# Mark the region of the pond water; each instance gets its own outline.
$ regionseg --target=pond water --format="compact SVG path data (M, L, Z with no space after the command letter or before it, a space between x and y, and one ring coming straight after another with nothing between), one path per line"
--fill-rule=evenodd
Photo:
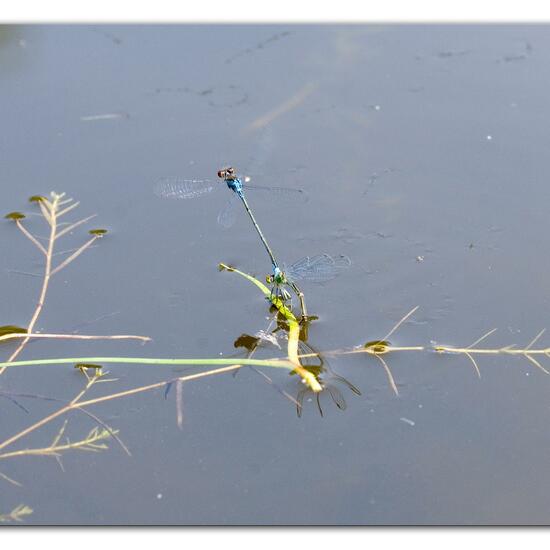
M224 164L248 171L258 184L303 189L308 199L285 204L250 195L255 214L276 255L284 262L323 253L348 256L353 264L330 283L303 285L308 308L318 319L310 324L308 344L319 351L349 348L383 337L415 305L420 308L388 338L393 346L469 345L492 328L499 329L477 347L526 346L548 323L550 257L545 254L550 188L545 181L549 136L550 34L546 26L278 25L115 26L11 26L0 29L0 99L3 106L0 175L4 211L39 212L27 199L30 195L62 191L82 202L70 219L98 215L58 243L60 252L82 245L93 227L108 228L109 233L53 278L35 330L45 333L133 334L153 337L145 346L132 341L32 340L18 359L94 356L181 357L226 357L239 352L233 344L239 336L273 328L271 314L259 290L236 274L217 271L222 261L261 278L270 272L270 262L242 208L232 229L223 230L215 221L230 191L188 201L161 201L152 187L161 177L213 178ZM467 356L411 351L385 354L400 395L394 395L380 360L365 354L330 358L330 368L362 391L360 396L338 383L348 408L339 410L325 391L321 396L322 418L312 395L305 395L301 417L283 391L295 397L303 386L285 371L264 369L276 387L250 368L183 384L183 424L178 426L175 387L166 396L163 388L90 406L89 411L114 428L131 453L128 457L114 440L103 452L68 451L61 456L63 471L53 457L29 456L0 460L0 472L22 484L19 488L0 478L0 515L23 503L34 509L26 524L547 524L550 503L548 398L550 378L521 355L476 356L480 379ZM59 408L59 403L14 396L26 392L70 401L82 388L84 377L69 365L10 368L0 378L0 406L0 443ZM42 255L7 219L0 230L2 306L0 324L28 325L41 289ZM90 398L173 378L182 370L167 366L113 365L106 367L117 381L91 388ZM60 417L2 451L47 447L64 423ZM75 442L97 425L92 418L72 411L64 434ZM42 237L49 233L43 218L28 216L25 227ZM258 358L285 355L274 346L259 351ZM3 344L3 357L8 358L17 344ZM544 334L534 347L547 346Z

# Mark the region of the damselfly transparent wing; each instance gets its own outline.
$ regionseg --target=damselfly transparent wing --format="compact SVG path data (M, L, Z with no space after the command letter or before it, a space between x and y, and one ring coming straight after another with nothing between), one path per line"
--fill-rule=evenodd
M243 187L245 194L252 190L254 195L257 191L263 194L269 195L270 199L272 198L280 202L297 202L299 203L307 201L307 195L303 189L299 189L282 187L271 187L244 183Z
M185 179L178 177L173 177L169 178L162 178L154 185L154 193L161 198L178 199L192 199L226 187L222 181L202 180Z
M321 254L313 256L308 256L301 259L284 269L285 275L289 281L306 281L320 283L330 280L334 278L351 265L351 261L348 256L341 255L333 257L328 254Z
M236 220L236 215L237 205L240 199L236 193L232 191L231 196L226 204L219 213L217 219L218 224L225 228L229 228L233 226Z
M329 393L332 400L340 410L344 410L348 407L341 391L337 387L329 383L325 384L325 390Z
M217 180L210 180L186 179L179 177L172 177L159 180L154 187L154 193L161 198L178 199L192 199L223 189L231 194L230 199L218 215L217 221L223 228L228 228L235 224L237 213L237 205L239 198L237 194L229 188L228 184L221 179ZM243 184L245 195L249 191L256 191L265 192L270 201L283 202L302 202L305 197L304 190L280 187L272 187L249 185L251 177L240 175L238 177Z
M243 190L246 197L249 191L257 192L258 191L270 201L273 200L279 204L282 202L303 202L305 195L302 189L297 189L278 187L272 187L252 185L248 183L251 179L249 176L238 175L239 179L243 182ZM217 220L220 225L225 228L229 228L233 226L236 221L240 200L236 193L232 192L231 197L219 214Z

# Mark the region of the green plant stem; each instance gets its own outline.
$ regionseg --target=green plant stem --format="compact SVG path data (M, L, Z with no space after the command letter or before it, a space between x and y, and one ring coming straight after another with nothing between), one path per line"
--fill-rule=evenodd
M0 367L8 368L26 366L73 364L83 363L102 364L127 364L187 366L232 365L238 364L282 368L292 370L296 367L291 361L279 359L266 360L254 359L223 358L181 359L176 358L172 359L162 358L132 357L74 357L72 358L60 358L29 360L0 363Z
M233 267L220 263L220 268L239 274L254 284L261 290L265 297L269 300L285 318L289 325L287 350L288 358L294 366L294 369L313 392L317 393L322 391L322 386L314 375L303 367L300 362L298 352L299 332L299 324L293 313L289 310L281 299L273 295L267 287L255 278Z

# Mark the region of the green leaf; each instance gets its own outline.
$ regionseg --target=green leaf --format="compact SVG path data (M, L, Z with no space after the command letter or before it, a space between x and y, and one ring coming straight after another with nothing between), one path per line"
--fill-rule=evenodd
M381 340L372 340L363 345L365 349L369 349L375 353L385 353L391 345L389 341Z
M25 334L28 332L26 328L24 328L14 325L7 325L3 326L0 326L0 336L3 336L9 334Z
M14 221L18 220L23 219L26 217L23 213L16 211L9 213L6 215L5 216L6 219L14 220Z
M98 364L86 363L78 363L74 365L74 368L79 369L83 374L85 370L90 369L94 369L97 375L98 374L102 372L103 366Z

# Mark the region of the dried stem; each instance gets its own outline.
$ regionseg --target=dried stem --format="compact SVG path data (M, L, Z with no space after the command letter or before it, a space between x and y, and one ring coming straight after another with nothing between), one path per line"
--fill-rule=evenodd
M516 349L513 344L499 348L474 348L473 346L485 339L485 338L496 331L493 329L477 340L472 344L465 348L439 345L432 348L438 353L465 354L473 364L478 376L481 376L479 368L473 356L476 355L508 355L524 357L526 359L540 370L546 374L550 374L548 370L542 366L540 362L534 357L539 355L550 357L550 348L530 349L538 340L546 330L542 329L531 341L526 348L520 349Z
M57 228L57 212L58 204L63 195L52 194L53 203L46 200L39 201L40 207L44 216L50 225L50 234L47 248L43 282L37 305L29 323L27 326L27 333L32 333L35 325L42 310L46 296L51 275L52 259ZM22 351L30 339L27 335L22 341L13 353L12 353L6 362L12 362ZM0 375L4 372L6 368L0 368Z
M51 276L52 276L60 271L68 265L74 260L88 248L97 240L102 237L98 235L94 235L92 238L79 248L70 256L67 258L60 264L51 272Z
M78 206L80 202L73 202L73 198L64 199L66 194L51 192L51 200L41 197L38 202L42 215L50 227L50 231L46 247L23 226L20 219L16 219L16 224L19 229L45 256L43 280L37 304L26 329L26 334L11 334L0 337L0 341L16 338L22 339L18 346L6 361L8 363L15 361L31 338L59 338L82 339L138 339L144 341L149 341L147 337L128 335L116 335L105 337L101 336L44 334L34 334L34 328L43 309L51 278L74 260L102 236L102 232L96 234L56 267L53 267L54 247L56 240L65 235L94 217L90 216L70 224L60 230L59 218L68 213ZM0 367L0 375L4 372L6 367Z
M378 360L379 359L383 366L386 372L388 379L389 382L392 389L397 396L399 396L399 393L394 379L390 369L388 365L382 357L378 354L376 356Z
M25 228L20 220L16 220L16 225L27 238L45 255L47 255L47 252L43 245Z
M0 454L0 459L4 459L9 458L25 456L59 456L62 452L70 450L81 450L96 451L108 448L104 443L99 443L111 437L114 432L105 429L101 429L94 427L84 439L74 442L67 441L65 444L58 444L57 442L60 438L60 433L49 447L26 449Z
M174 382L185 382L236 370L244 366L240 364L236 364L205 372L193 374L143 386L83 401L80 400L85 394L96 382L100 381L102 375L98 374L89 377L86 386L69 403L11 437L0 443L0 450L7 448L16 442L59 417L73 410L80 410L91 405L137 394L153 390L154 389L164 387ZM0 454L0 459L16 455L13 453L25 454L26 450ZM37 452L31 454L41 454Z
M22 517L32 514L33 512L32 508L22 504L14 508L10 513L6 514L0 515L0 523L19 522L23 521Z
M24 338L62 339L94 340L113 340L130 339L139 340L145 342L151 341L151 337L136 335L91 335L69 334L28 333L11 333L0 336L0 342L6 341L11 339Z
M89 216L74 223L66 227L62 230L57 233L56 239L58 239L76 228L81 225L96 217L96 214L92 214L94 215Z

